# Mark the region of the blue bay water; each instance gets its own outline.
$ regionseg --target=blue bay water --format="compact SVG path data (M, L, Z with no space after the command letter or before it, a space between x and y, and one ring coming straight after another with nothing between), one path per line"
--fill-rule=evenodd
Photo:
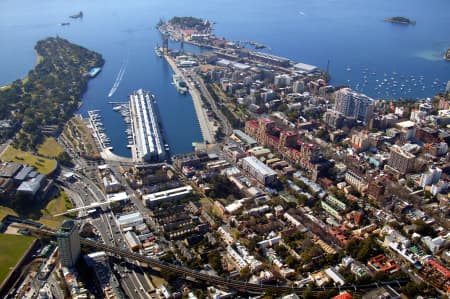
M444 82L450 79L450 63L443 61L442 55L450 45L450 2L446 0L435 0L426 2L421 0L371 1L341 0L306 1L302 0L266 1L213 0L209 1L188 0L183 2L172 0L98 1L82 0L78 1L60 0L2 0L0 6L0 86L26 75L37 61L33 48L38 39L58 35L102 54L106 61L103 71L94 79L90 81L80 112L85 115L88 109L101 109L107 133L110 137L116 153L129 156L124 124L120 115L113 111L109 101L124 101L129 93L138 88L150 90L156 95L164 129L173 154L192 150L191 143L202 139L190 96L180 96L171 85L172 73L169 66L154 54L153 47L162 41L154 26L160 18L168 19L175 15L181 16L190 15L209 19L216 22L215 33L230 40L254 40L270 46L271 53L318 66L325 69L329 60L333 85L347 84L376 98L413 98L429 97L444 89ZM405 16L418 22L415 26L408 26L386 23L383 18L398 15ZM112 98L106 98L124 61L128 61L127 68L118 89ZM72 20L67 17L81 10L85 14L83 20ZM71 22L71 26L59 26L59 22Z

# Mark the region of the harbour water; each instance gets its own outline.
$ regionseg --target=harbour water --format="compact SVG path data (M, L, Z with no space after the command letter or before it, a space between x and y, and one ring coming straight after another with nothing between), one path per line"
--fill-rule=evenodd
M5 0L0 3L0 86L19 78L24 77L37 61L33 48L38 39L57 35L101 53L106 61L104 68L89 84L80 112L86 117L88 110L99 109L102 116L106 134L110 139L115 153L130 156L127 146L126 126L120 114L113 111L109 101L127 101L128 94L140 88L150 90L156 95L164 129L172 154L191 151L191 142L202 140L191 97L180 95L172 85L172 71L165 61L154 54L154 46L162 41L154 26L160 18L168 19L172 16L189 15L206 18L216 22L215 33L230 40L254 40L271 48L271 53L326 69L329 59L333 85L349 85L376 98L418 98L432 96L444 88L443 83L450 79L450 64L440 59L450 44L450 19L447 15L450 5L449 0L437 0L430 2L419 0L378 1L338 0L310 1L303 0L271 1L211 1L189 0L181 2L174 0L156 1L138 0L125 3L119 0L103 1ZM413 27L383 22L384 18L398 15L404 16L417 21ZM59 26L61 22L69 21L69 16L81 10L84 18L70 20L71 26ZM199 51L186 44L187 50Z

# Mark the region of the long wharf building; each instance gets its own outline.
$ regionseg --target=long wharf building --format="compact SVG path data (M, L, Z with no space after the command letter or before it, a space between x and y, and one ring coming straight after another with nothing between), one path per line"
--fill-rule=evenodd
M137 162L156 162L164 160L166 156L166 152L164 146L158 118L159 117L156 105L156 101L154 95L141 89L131 94L129 98L131 121L134 139L134 147L132 151L133 160Z

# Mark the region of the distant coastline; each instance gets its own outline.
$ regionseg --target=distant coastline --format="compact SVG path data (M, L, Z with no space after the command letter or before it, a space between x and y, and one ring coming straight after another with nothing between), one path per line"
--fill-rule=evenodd
M409 18L398 16L393 17L385 18L384 21L387 22L400 24L409 25L415 25L416 23L416 21L408 19Z

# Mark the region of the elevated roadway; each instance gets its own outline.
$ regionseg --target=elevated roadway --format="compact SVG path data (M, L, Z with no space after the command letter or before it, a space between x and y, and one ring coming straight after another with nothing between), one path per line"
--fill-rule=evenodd
M79 211L91 209L103 206L112 204L112 203L128 200L128 197L125 198L109 199L103 202L95 202L88 205L82 206L75 208L70 209L64 212L59 214L53 215L55 217L64 215L69 214L73 212L77 212Z

